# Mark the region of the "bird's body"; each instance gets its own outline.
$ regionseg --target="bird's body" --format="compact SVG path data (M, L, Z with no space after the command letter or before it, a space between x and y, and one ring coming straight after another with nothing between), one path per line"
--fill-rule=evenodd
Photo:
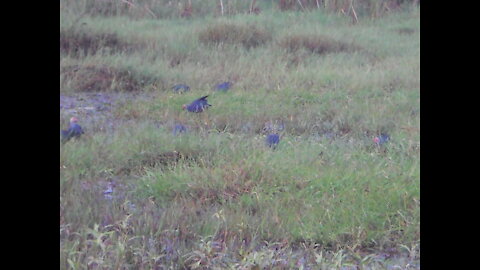
M375 136L373 140L375 144L379 146L383 145L389 141L390 140L390 136L389 135L385 133L381 133L380 136Z
M174 91L175 92L179 93L186 92L190 90L190 87L188 85L184 84L176 84L178 85L174 85L172 88Z
M215 88L215 90L220 91L224 91L224 92L229 90L231 88L232 84L231 82L225 82L218 84Z
M181 107L184 109L189 110L187 111L192 112L199 113L204 111L204 110L213 105L208 104L207 98L208 96L209 95L202 97L194 101L188 105L185 104Z
M187 130L186 126L185 126L181 124L176 124L173 129L173 135L177 135L182 133L186 133L187 131Z
M278 144L280 140L280 138L278 134L269 134L266 139L266 142L267 146L275 148Z
M80 137L84 132L82 128L78 123L77 125L78 120L76 117L72 117L70 120L70 124L69 129L61 131L61 137L63 142L65 142L75 137Z

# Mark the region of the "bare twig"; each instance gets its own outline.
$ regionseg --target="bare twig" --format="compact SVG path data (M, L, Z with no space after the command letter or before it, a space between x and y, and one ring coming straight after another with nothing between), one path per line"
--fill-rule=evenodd
M357 15L353 6L351 7L352 11L353 17L355 23L358 23L358 19Z
M320 9L320 5L318 0L316 0L317 9Z
M221 12L222 17L224 15L224 11L223 2L222 0L218 0L220 1L221 11Z
M350 6L349 11L351 8L352 12L352 15L353 21L355 24L358 23L358 18L354 8L353 5L354 0L351 0L350 2Z
M254 8L256 3L256 0L252 0L250 7L249 13L253 13Z
M144 6L144 9L151 15L156 19L158 17L147 7L149 6Z
M300 0L297 0L297 2L298 2L302 9L303 11L304 9L303 5Z
M387 11L388 12L390 12L390 9L387 2L386 1L383 5L383 9Z

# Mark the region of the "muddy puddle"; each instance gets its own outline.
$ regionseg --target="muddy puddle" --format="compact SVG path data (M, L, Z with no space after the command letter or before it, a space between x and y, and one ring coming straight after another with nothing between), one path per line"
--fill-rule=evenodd
M114 118L114 112L116 108L124 104L133 100L145 100L151 98L152 94L142 93L143 94L131 93L76 93L74 94L60 94L60 114L61 128L64 128L68 126L68 119L73 116L77 117L82 126L89 129L89 131L100 131L100 132L114 129L122 124L132 120L120 119Z
M152 94L141 93L143 94L127 93L76 93L74 94L60 94L60 111L72 115L84 115L90 117L94 115L104 115L111 116L111 113L115 107L132 100L142 99L146 100L151 98Z

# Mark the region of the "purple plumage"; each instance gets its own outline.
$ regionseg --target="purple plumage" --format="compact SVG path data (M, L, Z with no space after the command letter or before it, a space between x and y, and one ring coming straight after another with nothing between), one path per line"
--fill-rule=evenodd
M381 146L386 143L390 140L390 136L389 135L385 133L381 133L380 136L375 136L373 140L376 145Z
M207 98L208 96L209 95L202 97L194 101L188 105L183 104L182 108L187 110L190 112L198 113L202 112L207 108L213 105L208 104Z
M185 126L181 124L176 124L173 129L173 135L177 135L182 133L186 133L187 131L187 130L186 126Z
M217 91L226 91L230 89L232 85L232 83L230 82L224 82L222 83L217 85L215 88Z
M275 148L278 144L280 140L279 135L277 134L269 134L266 139L266 142L269 147L271 147Z
M70 124L69 129L61 131L61 137L63 142L65 142L75 137L80 137L84 132L81 126L77 124L78 120L76 117L72 117L70 120Z

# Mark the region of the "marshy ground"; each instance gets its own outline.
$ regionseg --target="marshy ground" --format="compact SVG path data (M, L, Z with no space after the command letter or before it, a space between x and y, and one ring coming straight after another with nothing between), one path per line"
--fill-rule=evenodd
M419 269L420 233L420 66L420 7L408 5L374 18L359 9L359 22L353 25L351 17L322 9L300 10L281 10L268 1L258 1L260 9L251 14L241 13L242 1L231 1L223 16L209 12L211 0L196 4L190 12L170 6L129 9L88 5L89 1L60 1L60 128L65 129L71 116L76 116L85 131L82 137L60 145L60 269ZM182 106L206 94L212 107L200 114L183 111ZM265 145L265 137L273 131L280 135L280 142L274 150ZM372 137L385 131L392 139L382 147L374 146ZM227 92L215 91L213 86L226 81L234 83ZM180 83L190 85L190 92L174 93L172 86ZM176 124L187 126L187 132L178 134L172 132Z

